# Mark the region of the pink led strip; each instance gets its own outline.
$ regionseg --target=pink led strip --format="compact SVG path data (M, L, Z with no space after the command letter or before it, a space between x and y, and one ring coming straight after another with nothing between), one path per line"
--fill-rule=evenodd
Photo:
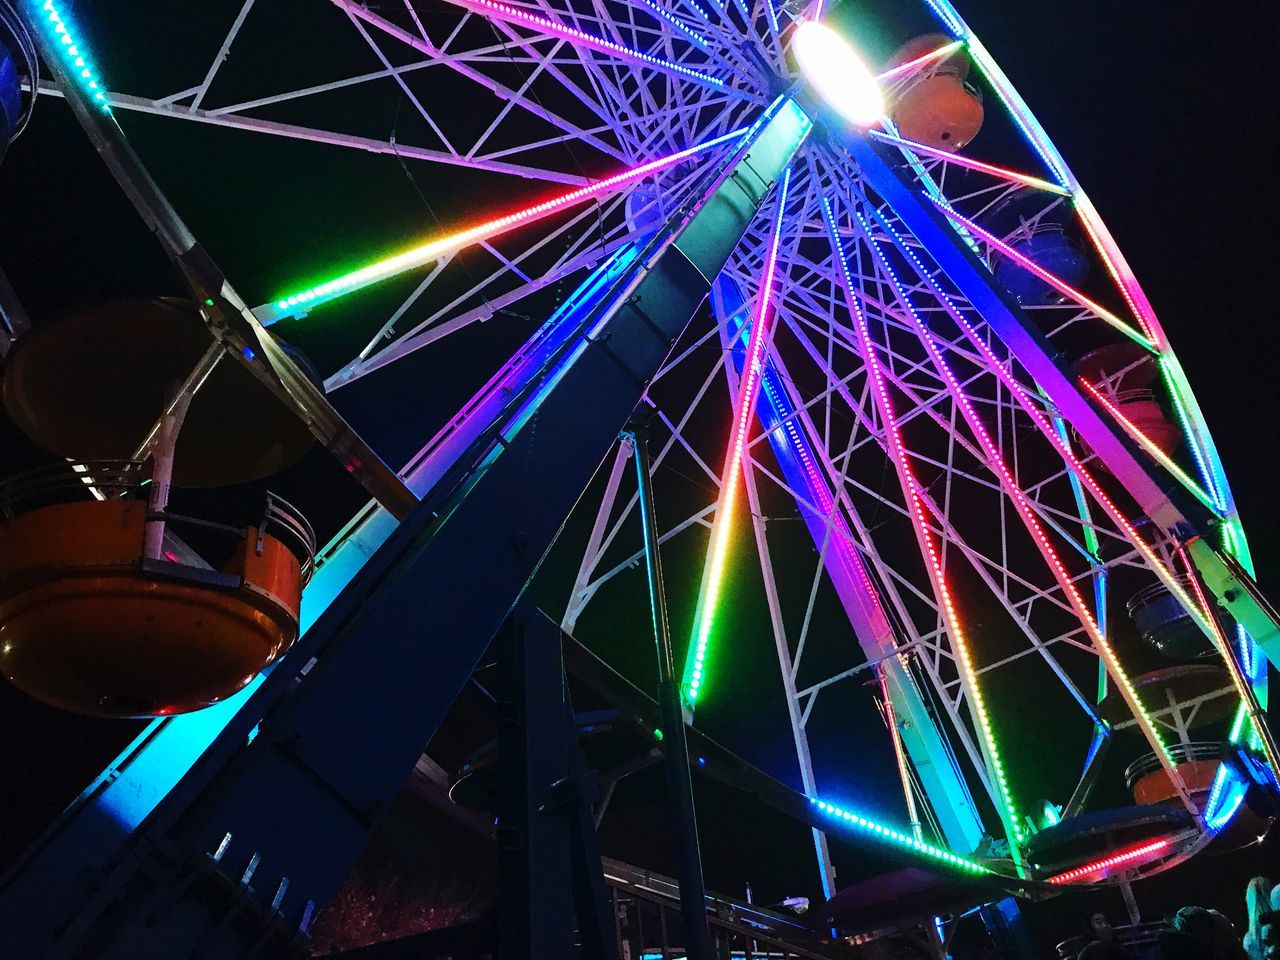
M878 130L873 129L868 132L873 138L911 152L931 157L969 169L988 174L1012 182L1018 183L1061 196L1071 196L1068 190L1056 184L1033 176L933 147Z
M1103 655L1109 674L1118 685L1131 710L1141 723L1151 745L1159 754L1175 785L1181 782L1173 769L1175 762L1162 738L1147 714L1138 694L1114 649L1103 633L1029 501L1009 470L998 448L951 368L915 309L884 254L871 238L870 228L861 215L856 215L868 243L936 369L943 378L964 419L982 450L988 465L996 475L1005 493L1013 502L1025 526L1058 584L1096 647Z
M549 35L560 37L572 43L668 72L672 72L718 89L726 89L723 80L682 65L635 50L618 43L593 35L550 19L495 0L449 0L462 6L485 13L503 21L528 27Z
M1110 311L1014 249L991 233L957 212L943 200L930 196L930 200L947 216L1059 292L1094 313L1100 318L1153 353L1159 353L1156 345L1140 332Z
M1092 862L1049 878L1046 882L1056 885L1066 884L1083 877L1123 865L1162 851L1171 846L1172 840L1168 838L1148 843L1115 855Z
M915 70L919 67L944 57L964 45L965 40L954 40L936 49L898 65L877 75L875 79L881 83L897 78Z
M929 523L919 485L906 454L888 388L861 305L851 292L853 286L830 205L824 197L823 209L833 250L844 279L843 289L847 307L854 319L861 353L873 387L873 398L884 428L885 443L904 492L916 535L927 561L926 566L937 601L946 622L948 635L956 651L962 682L978 728L991 773L995 777L1002 802L1001 811L1010 842L1015 851L1024 839L1017 812L999 754L963 627L956 611Z

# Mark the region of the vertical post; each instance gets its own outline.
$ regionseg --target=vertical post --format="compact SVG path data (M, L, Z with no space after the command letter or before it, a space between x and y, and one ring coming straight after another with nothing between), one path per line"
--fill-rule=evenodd
M634 450L652 617L658 664L658 699L662 724L663 748L674 827L685 950L689 960L712 960L712 949L706 916L705 893L685 731L685 721L678 683L674 676L670 637L661 565L659 538L654 508L649 455L647 446L648 424L633 421L627 430Z

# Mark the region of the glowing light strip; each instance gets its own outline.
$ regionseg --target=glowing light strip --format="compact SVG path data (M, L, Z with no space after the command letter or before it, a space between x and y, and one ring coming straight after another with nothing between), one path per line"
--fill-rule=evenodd
M622 187L722 144L740 139L746 131L741 129L706 142L649 162L519 211L446 236L433 239L403 252L281 298L265 311L259 311L259 319L267 325L281 318L310 308L398 274L424 265L447 253L478 241L491 238L511 228L523 225Z
M1190 584L1205 619L1212 629L1212 635L1231 678L1232 682L1241 698L1241 704L1238 712L1251 712L1244 707L1248 702L1248 682L1231 650L1229 642L1212 612L1202 588L1199 577L1184 546L1180 551ZM1258 728L1261 718L1251 715L1249 719L1260 739L1264 754L1273 771L1280 771L1280 759L1275 754L1270 737L1264 736Z
M1231 795L1231 800L1225 804L1220 812L1209 817L1206 821L1206 826L1213 832L1218 832L1232 819L1238 810L1244 798L1244 790L1238 790ZM1220 769L1219 774L1228 769L1224 764ZM1206 806L1207 811L1213 807ZM1215 789L1217 789L1217 783L1215 779Z
M999 178L1018 183L1068 198L1070 194L1067 189L1051 182L1033 176L936 148L878 130L873 129L867 132L874 138L912 152L927 155L963 167L995 176Z
M946 56L964 45L965 41L961 39L957 39L929 52L876 75L875 79L882 83L896 78L910 72L923 65Z
M854 318L864 361L874 388L873 395L884 429L886 446L898 472L917 538L926 556L926 564L937 600L946 621L948 635L956 652L962 680L984 747L991 773L995 777L1003 808L1002 813L1011 843L1016 847L1025 839L1021 826L962 625L952 600L945 574L929 524L919 486L906 454L888 389L860 302L851 294L854 287L829 201L824 196L822 203L833 251L844 279L844 290L847 306Z
M110 115L112 111L95 67L85 54L81 42L72 35L72 23L59 9L59 5L52 0L33 0L32 6L38 8L32 17L45 28L61 51L65 61L63 67L76 82L86 90L93 100L93 105L103 114Z
M914 850L930 858L974 874L991 874L995 872L983 865L912 837L903 832L883 825L833 804L810 797L809 801L826 814L859 828L870 835L894 842L903 847Z
M776 12L773 5L772 0L761 0L766 12L766 16L772 31L775 36L780 33L780 27Z
M949 217L1058 291L1096 314L1102 319L1153 353L1158 354L1158 349L1154 343L1119 317L1080 291L1068 284L972 221L955 211L946 201L930 196L930 200Z
M1212 492L1215 502L1214 507L1221 516L1227 512L1227 503L1216 483L1214 475L1191 427L1191 421L1176 385L1171 367L1166 356L1160 356L1158 363L1162 376L1167 388L1184 435L1187 438L1200 473Z
M695 618L693 636L686 663L685 696L690 705L697 700L705 675L705 661L710 635L715 619L728 554L729 536L732 529L738 489L738 480L749 427L756 409L765 350L771 338L772 326L771 298L790 178L789 166L782 176L770 242L759 289L755 317L751 329L737 395L733 429L721 478L721 501L715 515L701 592Z
M945 7L934 0L926 0L926 2L948 29L954 34L962 37L967 32L963 24L948 3Z
M946 308L949 316L987 359L989 368L1007 387L1050 442L1076 471L1081 480L1096 497L1109 517L1129 535L1131 541L1148 561L1167 588L1174 592L1189 610L1199 613L1173 575L1104 493L1075 455L1070 446L1053 428L1046 417L1032 403L1022 387L996 358L990 346L975 333L954 303L888 220L876 212L878 225L893 239L898 250L912 260L922 281ZM1108 672L1120 683L1122 695L1139 722L1148 741L1159 754L1163 766L1176 786L1183 782L1176 770L1176 762L1170 753L1156 724L1146 710L1119 658L1095 622L1072 584L1069 593L1079 605L1078 609L1087 625L1092 627L1092 635L1110 668ZM880 253L873 242L872 249ZM932 341L924 337L927 346ZM923 327L917 316L913 318Z
M558 22L494 0L463 0L463 5L489 12L500 19L532 28L599 51L679 74L709 85L721 88L725 86L723 80L682 65L656 57L568 26Z
M1056 885L1066 884L1086 876L1104 871L1114 867L1123 865L1162 851L1171 846L1173 840L1166 838L1161 840L1147 843L1106 858L1100 859L1049 878L1046 882Z
M925 0L952 34L968 41L969 56L996 93L1030 145L1060 182L1071 190L1076 211L1094 247L1145 335L1163 350L1167 347L1158 319L1137 278L1100 215L1068 167L1064 159L989 52L972 33L948 0ZM1173 355L1167 354L1159 358L1160 367L1185 434L1206 485L1218 501L1220 510L1228 518L1223 532L1226 547L1252 573L1247 540L1235 509L1227 481L1202 416L1192 421L1183 398L1192 396L1190 385ZM1193 610L1174 580L1165 583ZM1251 663L1255 658L1252 639L1243 646ZM1222 769L1214 789L1220 785ZM1133 542L1145 546L1139 538ZM1157 571L1165 571L1161 563Z
M1221 508L1205 491L1162 450L1134 424L1092 383L1081 376L1080 383L1147 452L1179 480L1182 485L1207 507L1221 516Z
M709 50L708 44L697 32L689 27L654 0L639 0L644 6L704 51ZM705 21L706 13L695 7Z

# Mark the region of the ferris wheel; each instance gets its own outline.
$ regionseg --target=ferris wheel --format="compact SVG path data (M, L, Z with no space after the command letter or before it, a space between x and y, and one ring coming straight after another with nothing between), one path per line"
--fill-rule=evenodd
M1209 431L1163 327L1106 225L1028 105L948 0L834 5L763 0L415 0L378 4L333 0L299 16L326 37L367 52L368 71L285 89L250 90L236 51L280 23L251 0L232 13L215 60L183 90L136 94L107 87L74 20L54 2L37 3L58 48L76 51L58 70L109 123L135 112L315 144L309 150L381 153L470 197L390 255L326 265L260 293L253 319L306 349L316 321L357 345L322 381L336 408L355 383L370 391L396 366L423 372L458 343L489 358L474 393L398 474L419 499L488 462L495 433L504 448L557 411L550 401L590 342L638 384L651 446L654 517L667 568L692 574L668 585L686 715L694 721L733 693L742 662L765 648L781 676L783 736L794 745L802 790L819 815L814 850L828 897L838 890L827 839L843 834L904 848L935 866L1048 886L1124 883L1178 864L1253 816L1244 797L1277 761L1264 725L1269 608L1252 589L1249 547ZM609 446L581 453L592 464L540 575L561 598L560 627L582 638L607 635L619 605L644 593L635 435L626 431ZM318 620L373 550L394 535L393 514L374 502L320 552L302 603L302 629ZM831 734L854 700L875 705L879 743L902 785L874 816L847 793L854 749ZM650 370L636 363L631 334L593 319L603 303L632 309L631 327L669 331L673 345ZM704 255L683 230L720 206L735 212L721 255ZM167 717L154 729L210 741L231 715L226 704L215 721ZM674 250L691 280L637 287ZM397 103L397 134L375 133L365 105ZM662 297L688 304L670 332Z

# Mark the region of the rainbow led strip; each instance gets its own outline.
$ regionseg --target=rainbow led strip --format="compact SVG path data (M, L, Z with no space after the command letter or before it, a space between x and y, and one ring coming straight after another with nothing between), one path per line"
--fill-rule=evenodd
M986 705L972 660L964 629L953 601L940 556L930 528L920 487L908 459L887 385L860 301L851 293L855 287L839 238L837 226L829 203L824 196L822 206L834 255L842 274L847 306L854 319L861 353L873 387L873 400L882 424L887 452L897 471L914 529L922 550L937 603L946 623L948 636L954 648L963 686L980 734L980 740L1001 801L1002 816L1012 847L1021 844L1024 836Z
M1055 885L1067 884L1084 877L1114 868L1161 852L1171 846L1173 841L1170 837L1156 841L1149 842L1102 859L1096 860L1048 879L1047 883Z
M702 72L628 47L495 0L460 0L463 6L490 14L497 19L531 28L548 35L561 37L573 44L587 47L617 57L678 74L714 87L721 88L725 86L723 80Z
M992 870L978 863L917 839L901 831L883 825L833 804L811 797L809 801L826 814L860 829L870 835L893 842L902 847L913 850L930 858L976 875L993 874Z
M445 254L479 241L491 238L512 228L527 224L628 185L637 180L728 142L740 139L747 131L740 129L705 142L619 173L585 187L578 188L524 209L445 236L433 239L400 253L380 260L316 285L288 295L256 311L261 322L268 325L286 316L297 313L430 262Z
M33 0L32 4L39 12L33 18L39 21L43 15L46 28L54 41L60 48L65 61L64 66L70 76L82 86L92 98L95 107L105 115L110 115L112 111L95 67L85 55L81 43L72 35L72 26L68 18L60 12L58 4L51 0Z
M686 700L692 705L697 699L705 677L705 661L712 628L714 624L729 548L729 537L733 526L740 474L749 426L755 413L764 363L764 354L771 339L772 326L770 306L791 172L788 166L781 179L774 220L736 400L732 433L721 478L721 498L713 523L711 538L689 651L687 655L683 689Z

